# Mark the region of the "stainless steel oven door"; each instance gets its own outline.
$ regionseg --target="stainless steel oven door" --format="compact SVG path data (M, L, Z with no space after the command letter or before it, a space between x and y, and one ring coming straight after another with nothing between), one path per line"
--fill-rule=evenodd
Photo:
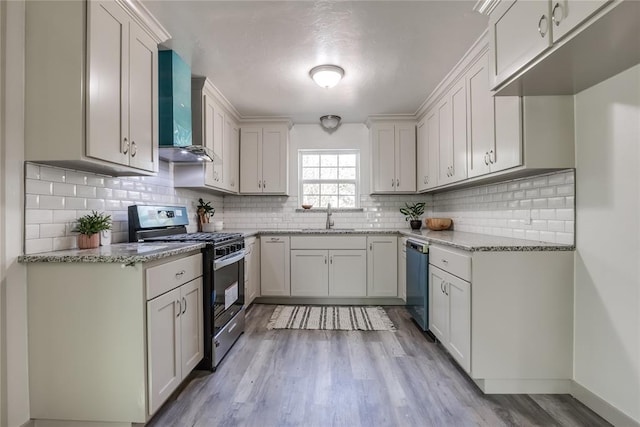
M212 322L212 330L214 336L241 310L244 304L244 250L242 250L218 259L214 261L213 270L213 279L211 300L212 306L211 308L212 318L208 320Z

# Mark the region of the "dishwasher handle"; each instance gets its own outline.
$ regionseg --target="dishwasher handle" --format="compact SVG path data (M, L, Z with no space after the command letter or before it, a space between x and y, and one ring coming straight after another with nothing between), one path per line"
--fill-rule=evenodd
M429 247L428 243L425 242L408 239L407 240L405 245L407 249L412 249L416 251L421 253L426 254L429 252Z

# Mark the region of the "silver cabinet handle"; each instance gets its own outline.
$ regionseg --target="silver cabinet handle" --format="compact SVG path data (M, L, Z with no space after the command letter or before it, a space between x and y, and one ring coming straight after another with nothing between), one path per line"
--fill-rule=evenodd
M430 182L428 175L426 178L426 184L429 184L429 180Z
M372 243L370 243L369 246L369 250L372 250Z
M324 260L325 266L327 263L327 258L325 255Z
M137 152L137 147L135 142L133 140L131 143L131 157L135 157L135 156Z
M186 312L187 308L187 301L185 297L183 297L182 300L184 304L184 306L182 310L182 313L180 314L184 314Z
M548 30L547 19L546 15L542 15L539 20L538 23L538 31L542 38L544 38L546 35ZM546 29L542 30L542 25L543 21L545 24L545 28Z
M448 282L444 284L444 287L445 295L447 295L448 297L449 293L447 289L450 284L449 282Z
M266 180L263 180L262 183L264 189L266 189L267 184L266 186Z
M423 178L423 184L427 184L427 178L425 175Z
M564 12L562 7L559 2L556 2L552 10L551 17L553 24L554 22L556 26L559 26L561 21L564 17ZM559 10L562 14L559 19L557 18L556 17L556 11Z
M261 182L263 181L259 180L258 183L258 187L261 188Z
M448 264L448 260L446 259L442 259L442 261L444 264Z
M178 305L178 309L176 317L179 317L181 313L182 307L181 309L181 304L180 300L177 300L176 303Z
M484 161L485 165L489 165L489 154L490 153L486 152L484 157Z
M392 187L396 186L395 185L395 181L392 177L391 182Z
M127 138L125 137L123 140L122 148L123 154L127 154L129 150L129 143Z
M444 287L444 282L441 282L441 286L440 286L442 294L443 292L444 294L444 289L443 285Z
M399 179L396 179L396 187L398 188L400 186Z
M330 264L333 264L333 256L330 256L329 260L330 258Z
M273 241L279 241L280 239L276 237L271 237L270 240Z
M494 163L495 159L495 155L494 150L490 150L489 153L489 161L492 165Z
M184 270L182 270L180 271L175 274L175 278L178 280L182 278L182 276L187 272Z

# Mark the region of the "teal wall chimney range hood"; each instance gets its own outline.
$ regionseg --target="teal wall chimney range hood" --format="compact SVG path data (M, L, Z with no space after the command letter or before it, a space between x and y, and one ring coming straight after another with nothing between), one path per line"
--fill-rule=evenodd
M171 50L158 51L159 109L159 158L173 162L190 163L208 161L213 161L213 153L204 146L192 144L191 80L191 69L180 57L177 53Z

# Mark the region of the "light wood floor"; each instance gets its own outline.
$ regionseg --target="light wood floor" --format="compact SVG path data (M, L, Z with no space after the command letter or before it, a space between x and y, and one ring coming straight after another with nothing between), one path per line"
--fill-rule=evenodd
M367 426L608 426L607 422L568 395L483 395L439 345L428 340L411 321L403 307L388 307L387 312L398 328L396 332L294 331L286 330L265 330L275 305L254 305L247 312L247 329L214 373L196 372L184 390L169 400L148 425L155 427L194 426Z

